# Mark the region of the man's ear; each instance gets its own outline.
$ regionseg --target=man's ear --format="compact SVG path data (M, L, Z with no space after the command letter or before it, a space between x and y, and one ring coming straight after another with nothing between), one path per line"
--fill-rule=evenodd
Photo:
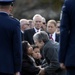
M13 7L13 6L10 5L10 6L9 10L11 14Z

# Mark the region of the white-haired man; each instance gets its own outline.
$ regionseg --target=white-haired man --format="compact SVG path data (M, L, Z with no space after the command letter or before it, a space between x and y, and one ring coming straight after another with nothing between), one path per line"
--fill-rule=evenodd
M24 39L24 31L28 29L29 29L29 24L27 19L20 19L20 24L21 30L22 42Z
M33 35L37 32L41 30L42 22L42 16L40 14L36 14L35 16L34 14L33 20L34 24L34 28L28 29L30 30L25 30L24 36L24 40L28 41L30 44L34 44L33 37Z

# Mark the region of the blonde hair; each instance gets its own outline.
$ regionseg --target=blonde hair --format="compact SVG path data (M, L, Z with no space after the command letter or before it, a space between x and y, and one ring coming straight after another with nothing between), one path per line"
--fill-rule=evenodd
M50 20L47 22L47 26L49 23L53 23L56 27L57 26L57 22L54 20Z

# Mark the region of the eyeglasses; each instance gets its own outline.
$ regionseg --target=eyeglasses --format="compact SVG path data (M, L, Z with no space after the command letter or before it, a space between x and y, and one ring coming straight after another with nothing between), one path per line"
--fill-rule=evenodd
M46 24L44 21L43 24Z
M22 25L28 25L29 26L31 24L26 24L28 23Z
M60 28L60 26L56 27L59 28Z

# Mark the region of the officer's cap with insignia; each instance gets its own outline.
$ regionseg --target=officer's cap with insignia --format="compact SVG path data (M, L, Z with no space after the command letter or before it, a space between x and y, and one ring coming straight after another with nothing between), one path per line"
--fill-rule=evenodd
M14 1L15 0L0 0L0 5L11 5Z

